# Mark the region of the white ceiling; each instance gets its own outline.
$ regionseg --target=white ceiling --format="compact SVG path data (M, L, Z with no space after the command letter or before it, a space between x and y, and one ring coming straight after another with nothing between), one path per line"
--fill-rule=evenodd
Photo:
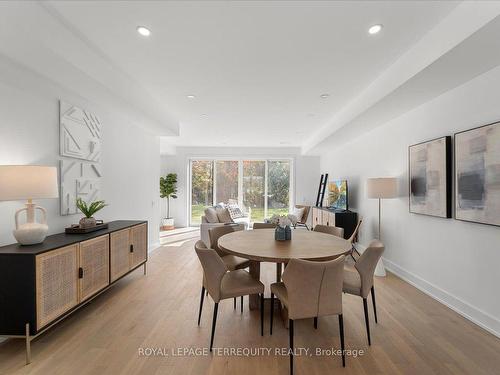
M321 2L306 1L230 2L165 2L155 1L115 2L53 1L44 7L68 28L134 81L166 111L180 122L180 136L168 138L170 143L181 146L303 146L307 139L319 131L363 90L457 6L456 2L405 1ZM153 31L149 38L140 37L135 30L137 25L145 25ZM377 23L385 24L381 34L370 36L367 32L368 27ZM326 100L319 97L322 93L331 94ZM187 99L190 94L196 95L196 99Z

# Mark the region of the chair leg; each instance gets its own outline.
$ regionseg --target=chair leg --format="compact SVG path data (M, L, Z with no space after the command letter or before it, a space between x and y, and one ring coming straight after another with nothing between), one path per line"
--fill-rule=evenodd
M378 324L378 322L376 306L375 291L374 286L372 286L371 291L373 307L374 311L374 315L376 324Z
M289 319L289 340L290 352L289 356L290 364L290 375L293 375L293 362L294 338L294 321L291 319Z
M318 327L318 317L315 317L314 320L314 328L317 329Z
M271 293L271 301L270 318L270 335L272 335L273 324L274 306L274 295L275 294Z
M198 325L199 326L200 324L202 312L203 302L204 302L205 290L204 286L202 286L201 293L200 304L199 308Z
M234 297L233 300L234 310L236 310L236 297Z
M243 304L244 300L243 296L241 296L241 313L243 313Z
M260 306L261 312L260 310L261 326L261 336L264 336L264 293L262 293L260 297Z
M212 325L212 329L210 345L210 352L212 352L214 337L216 325L218 308L218 303L215 303L214 307L213 320Z
M342 359L342 364L344 368L345 366L345 353L344 334L343 315L341 314L338 315L339 325L340 339L341 343Z
M368 314L368 310L367 299L365 298L363 298L364 313L365 317L365 321L367 333L368 341L369 345L371 345L370 331Z

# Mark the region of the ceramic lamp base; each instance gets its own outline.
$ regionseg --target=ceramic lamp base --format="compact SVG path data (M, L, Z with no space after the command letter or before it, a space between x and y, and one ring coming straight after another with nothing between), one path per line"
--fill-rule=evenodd
M37 244L43 242L46 237L48 231L48 227L46 224L34 223L26 223L21 225L12 232L17 241L22 245L28 245Z
M15 218L16 229L12 232L17 241L22 245L31 245L43 242L46 237L48 230L47 221L47 217L45 209L32 203L30 198L25 205L26 207L16 211ZM42 214L41 223L35 222L35 210L40 210ZM19 215L26 210L26 223L20 224L19 221Z

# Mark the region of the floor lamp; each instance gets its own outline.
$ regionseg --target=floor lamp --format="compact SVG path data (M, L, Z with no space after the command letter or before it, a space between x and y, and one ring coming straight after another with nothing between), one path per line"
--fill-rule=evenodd
M397 179L393 177L387 177L383 178L369 178L366 185L367 191L367 198L378 199L378 239L382 241L381 234L381 200L384 199L397 198ZM375 273L378 276L384 276L386 275L382 260L381 259Z

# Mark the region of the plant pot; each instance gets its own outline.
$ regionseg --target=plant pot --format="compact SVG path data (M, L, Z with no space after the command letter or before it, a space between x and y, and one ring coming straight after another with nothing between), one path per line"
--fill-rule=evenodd
M275 230L275 240L278 241L285 241L286 239L286 232L285 228L284 228L277 226Z
M81 228L89 228L94 227L96 226L96 222L95 218L91 217L90 218L84 217L80 219L79 224Z
M175 228L174 219L175 218L163 218L161 224L162 224L160 229L164 231L167 230L171 230Z

